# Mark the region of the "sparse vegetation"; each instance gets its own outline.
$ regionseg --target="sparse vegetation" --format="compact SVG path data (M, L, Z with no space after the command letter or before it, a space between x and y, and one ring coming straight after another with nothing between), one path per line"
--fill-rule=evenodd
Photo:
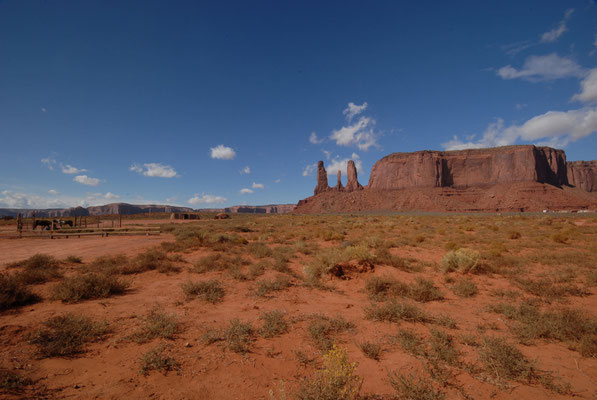
M44 283L61 277L62 275L59 270L60 262L53 257L41 254L37 254L23 261L10 264L8 267L11 268L21 267L23 268L14 275L20 280L27 285Z
M30 343L37 345L39 354L41 358L56 357L71 357L82 352L85 344L91 342L101 340L108 331L105 323L99 322L95 322L88 318L80 315L72 314L67 314L51 318L44 323L45 327L36 331L30 338Z
M335 343L334 336L345 331L352 329L354 325L346 320L340 315L334 318L316 314L311 317L311 322L308 324L307 329L311 339L316 347L321 350L330 350Z
M150 350L141 356L140 361L140 374L146 375L153 370L165 373L168 371L176 370L180 370L180 364L172 357L164 354L167 349L165 345L160 345L155 348Z
M229 324L229 327L225 329L208 329L206 333L203 336L203 341L209 344L222 341L227 349L234 352L244 354L249 352L251 345L255 339L255 333L250 323L244 323L237 319L232 319Z
M200 282L193 282L189 280L180 285L187 300L191 300L196 297L200 298L200 299L210 303L215 304L222 301L225 295L225 292L219 280L212 280Z
M23 281L14 275L4 274L0 274L0 311L35 303L39 301L40 297L33 293L27 285L23 283Z
M358 399L362 384L362 379L356 373L357 364L349 361L346 350L333 345L323 357L323 367L316 373L315 377L303 381L296 396L300 400L324 400L328 399L343 400L353 400Z
M291 281L289 277L285 275L279 275L273 280L262 280L257 282L256 293L259 296L265 296L269 294L274 291L278 291L283 290L291 286Z
M474 296L478 293L478 289L474 282L469 279L458 279L451 288L454 293L460 297L470 297Z
M374 360L379 360L383 349L382 345L378 343L369 341L357 342L357 347L362 351L365 356Z
M262 313L260 318L263 322L263 324L259 331L260 335L265 338L270 338L282 335L288 331L289 327L288 323L284 320L284 312L279 310L275 310L271 311Z
M54 286L52 293L52 298L56 300L60 300L65 303L74 303L86 300L104 298L123 293L130 284L116 277L102 274L88 273L87 274L74 276L66 279Z
M478 251L466 248L462 248L457 250L448 252L444 257L441 264L443 272L448 273L446 272L458 271L464 273L474 272L476 267L479 265L480 255Z
M441 400L445 398L445 394L434 387L432 382L424 378L416 376L412 374L405 375L394 372L389 372L389 380L391 385L399 399L418 400Z
M382 304L373 304L366 308L365 309L365 318L376 321L384 321L397 323L401 321L416 322L431 322L431 319L425 312L415 305L403 302L398 302L393 299Z
M156 338L170 339L174 339L175 335L180 331L180 325L175 315L164 312L160 307L157 306L150 310L146 317L143 320L142 326L137 331L131 335L130 339L138 343L144 343L152 340Z

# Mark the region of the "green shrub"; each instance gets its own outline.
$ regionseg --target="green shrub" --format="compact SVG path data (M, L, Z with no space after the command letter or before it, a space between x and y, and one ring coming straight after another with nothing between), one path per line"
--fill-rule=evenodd
M303 381L297 393L297 399L302 400L354 400L358 399L363 380L356 373L357 364L355 362L351 363L345 350L334 345L323 357L323 365L313 378Z
M390 383L396 394L399 399L418 400L442 400L445 398L445 394L433 386L432 382L424 378L410 374L410 375L399 374L395 372L391 372L388 374Z
M64 280L53 287L52 292L52 298L56 300L60 300L64 303L74 303L85 300L104 298L117 294L122 294L130 284L115 277L101 274L87 273L89 274L80 275L64 279Z
M480 255L476 250L462 248L457 250L448 252L441 261L442 269L444 273L455 271L457 270L463 273L473 272L479 263Z
M102 339L107 332L107 324L95 322L88 318L80 315L68 314L51 318L44 323L46 329L40 329L30 337L30 342L38 346L39 355L44 358L51 357L70 357L81 352L84 344Z

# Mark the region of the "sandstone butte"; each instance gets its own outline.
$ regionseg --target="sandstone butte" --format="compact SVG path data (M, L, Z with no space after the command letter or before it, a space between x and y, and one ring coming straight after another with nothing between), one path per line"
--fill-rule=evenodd
M329 187L326 170L322 161L318 162L317 184L312 197L299 201L294 213L317 213L373 211L478 212L521 212L597 210L597 161L579 161L567 162L565 152L557 149L527 145L518 145L492 148L454 151L421 151L410 153L393 153L377 161L372 169L368 184L365 188L359 184L354 162L348 162L347 183L344 188L339 178L335 188Z

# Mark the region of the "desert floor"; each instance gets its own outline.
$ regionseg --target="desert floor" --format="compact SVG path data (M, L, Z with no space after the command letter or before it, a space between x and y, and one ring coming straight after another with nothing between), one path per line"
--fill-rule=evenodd
M230 220L205 220L171 223L167 220L133 221L137 224L161 225L160 236L100 237L59 239L0 239L1 298L0 321L0 398L195 399L400 399L446 399L593 398L597 397L597 219L596 215L495 216L479 215L255 216L234 214Z

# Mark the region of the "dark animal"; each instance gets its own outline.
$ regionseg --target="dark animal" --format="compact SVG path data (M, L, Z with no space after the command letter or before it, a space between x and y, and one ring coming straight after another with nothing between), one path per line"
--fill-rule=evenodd
M35 230L38 226L41 227L42 230L50 230L52 225L52 221L44 220L34 220L33 227L32 229Z
M73 225L73 221L67 220L60 220L59 223L60 227L62 227L66 225L70 226L72 229Z

